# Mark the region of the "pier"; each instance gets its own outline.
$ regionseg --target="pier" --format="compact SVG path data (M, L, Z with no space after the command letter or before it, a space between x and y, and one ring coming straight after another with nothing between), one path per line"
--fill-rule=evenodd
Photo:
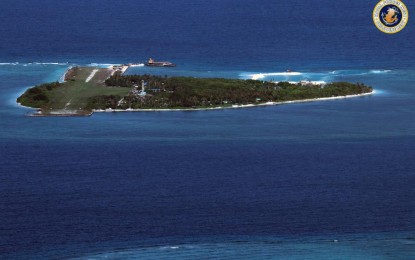
M113 71L112 70L111 76L115 74L116 72L120 72L120 75L122 75L127 71L130 66L131 65L124 64L122 65L115 65L111 66Z

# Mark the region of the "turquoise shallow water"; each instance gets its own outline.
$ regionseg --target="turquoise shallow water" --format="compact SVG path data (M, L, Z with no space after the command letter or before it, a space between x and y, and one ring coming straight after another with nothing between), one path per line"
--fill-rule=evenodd
M249 242L243 241L213 244L188 244L152 247L126 250L116 250L112 252L105 252L93 255L81 256L80 259L112 259L116 258L129 259L208 259L216 258L223 259L372 259L406 259L415 257L413 250L414 243L413 239L383 239L372 241L355 239L342 241L336 240L330 241L323 239L316 241L294 241L274 240L254 241L250 238Z
M30 110L15 105L14 100L25 87L40 81L59 79L67 65L5 65L0 68L3 78L12 84L0 89L5 102L1 105L2 197L2 255L9 258L152 259L208 259L212 258L235 259L407 259L413 257L413 188L415 166L411 159L415 144L414 140L412 70L402 70L374 73L369 70L343 73L303 72L319 80L323 77L342 80L363 82L375 87L376 93L368 97L252 108L189 112L97 113L88 118L32 118L23 116Z
M103 245L89 245L88 249L91 253L83 254L78 252L82 247L46 250L40 255L19 255L25 259L42 257L53 258L61 258L64 250L67 259L167 259L368 259L372 260L385 259L412 259L415 255L413 248L415 243L413 237L406 233L396 233L361 234L347 235L330 235L298 238L292 237L240 237L236 238L226 237L208 238L208 242L202 241L190 241L183 243L165 242L158 245L155 239L151 245L143 245L143 241L105 245L107 250L103 250Z

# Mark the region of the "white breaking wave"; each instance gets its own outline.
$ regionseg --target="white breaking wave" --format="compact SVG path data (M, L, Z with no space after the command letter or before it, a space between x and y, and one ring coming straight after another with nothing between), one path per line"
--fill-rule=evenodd
M24 63L14 62L11 62L7 63L0 63L0 66L15 65L20 65L24 66L33 65L53 65L66 66L70 63L52 62L30 62Z
M67 63L51 62L33 62L33 64L40 65L65 65L65 66L69 64Z
M312 82L320 83L320 82L324 84L326 81L330 81L331 77L344 76L351 76L373 74L383 74L391 72L393 70L380 70L374 69L372 70L363 71L357 70L335 70L322 73L320 72L300 73L302 72L282 72L268 73L264 73L244 74L249 78L255 80L260 80L269 77L275 76L276 77L286 77L287 79L292 76L303 76L308 79L310 78L318 80Z
M298 76L303 74L299 72L276 72L274 73L265 73L251 74L249 75L253 81L254 80L263 79L263 78L273 76Z
M11 65L17 65L20 63L18 62L15 62L11 63L0 63L0 65L4 66Z
M142 63L140 64L131 64L130 67L143 67L146 65Z
M180 249L180 247L178 246L164 246L159 248L162 250L171 250L169 249L175 250L176 249Z
M333 71L329 72L329 74L339 76L355 76L373 74L382 74L391 72L393 70L382 70L375 69L371 70L343 70Z
M66 70L64 74L61 74L63 75L59 78L59 82L61 83L65 82L65 77L67 72L68 73L69 70L73 68L73 66L69 66Z
M86 66L99 67L106 67L104 68L111 67L116 65L118 64L103 63L91 63Z
M378 74L387 73L391 72L393 70L371 70L370 73Z

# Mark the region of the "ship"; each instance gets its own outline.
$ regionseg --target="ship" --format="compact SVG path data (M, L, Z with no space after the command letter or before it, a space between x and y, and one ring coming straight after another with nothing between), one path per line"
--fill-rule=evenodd
M158 61L160 62L154 61L151 57L146 64L145 62L146 67L147 66L160 67L174 67L177 66L173 63L166 61Z

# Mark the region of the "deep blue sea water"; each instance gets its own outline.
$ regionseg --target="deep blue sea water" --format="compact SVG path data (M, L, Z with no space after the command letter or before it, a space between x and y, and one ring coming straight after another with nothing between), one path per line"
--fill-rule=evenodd
M378 1L301 1L195 0L51 1L2 0L0 4L0 199L0 258L11 259L213 259L415 259L415 116L415 50L415 25L411 18L403 31L393 36L378 32L371 19L372 10ZM34 118L24 116L31 110L17 105L14 99L28 87L42 82L59 80L67 68L74 64L106 64L145 61L148 57L170 60L179 65L169 70L138 67L127 72L214 77L249 78L263 73L263 79L297 81L301 79L362 82L377 89L375 95L357 98L241 109L183 112L98 113L88 118ZM405 1L410 13L415 13L415 3ZM299 73L295 76L283 74L288 69Z

